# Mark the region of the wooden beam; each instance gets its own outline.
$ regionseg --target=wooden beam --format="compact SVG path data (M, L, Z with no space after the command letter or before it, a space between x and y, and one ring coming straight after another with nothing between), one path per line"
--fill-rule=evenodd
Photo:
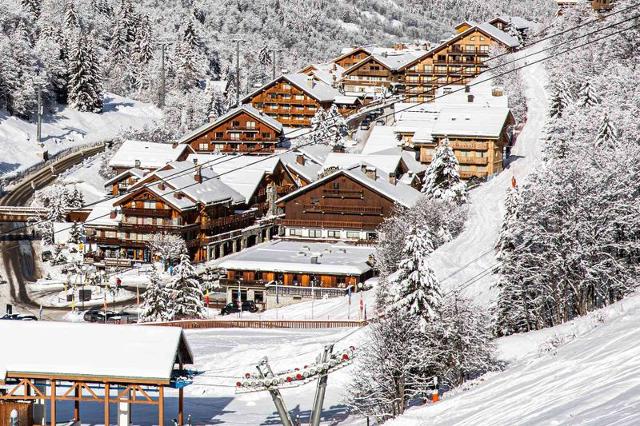
M105 382L104 408L104 422L105 426L109 426L110 421L109 404L110 384Z
M53 378L50 382L51 386L50 385L51 390L50 401L50 422L51 426L56 426L56 382Z
M158 408L158 412L159 426L164 426L164 388L163 386L159 386L159 395Z
M184 389L180 387L179 391L178 408L178 419L177 417L178 422L178 426L183 426L184 418Z
M75 397L77 398L74 402L74 421L79 422L80 420L80 401L81 393L80 386L76 384L75 389Z

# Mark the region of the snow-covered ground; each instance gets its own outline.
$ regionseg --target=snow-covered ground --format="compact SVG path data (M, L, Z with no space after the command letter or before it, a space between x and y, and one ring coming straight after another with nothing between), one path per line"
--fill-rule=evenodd
M469 216L463 232L454 240L436 250L431 258L431 265L445 290L464 287L463 294L472 298L476 303L489 304L495 296L491 288L493 275L482 275L496 264L494 247L498 237L504 212L504 198L514 176L521 185L541 158L542 150L541 136L545 121L548 100L546 90L547 75L543 62L525 68L521 71L527 87L526 93L528 104L528 120L513 149L509 165L503 172L488 182L471 191ZM539 58L539 54L526 58L530 63ZM544 48L543 43L533 48L538 49ZM523 50L527 55L531 50Z
M112 139L125 129L141 129L161 118L161 111L151 104L140 102L109 93L105 96L104 113L98 114L80 112L64 107L54 114L45 116L42 128L43 142L50 155L71 147ZM3 154L0 163L0 175L10 172L27 168L41 160L39 153L40 149L36 143L36 124L13 117L0 112L0 150Z
M57 182L66 185L75 186L83 195L85 204L90 203L94 203L106 197L107 196L104 185L106 181L99 173L100 168L107 153L102 153L87 159L83 162L65 172L58 177Z
M640 329L636 326L640 320L640 295L635 295L609 307L557 327L498 339L500 357L513 362L505 371L488 375L471 390L447 396L437 404L410 410L404 416L389 424L395 426L430 424L462 425L567 424L631 425L640 423Z

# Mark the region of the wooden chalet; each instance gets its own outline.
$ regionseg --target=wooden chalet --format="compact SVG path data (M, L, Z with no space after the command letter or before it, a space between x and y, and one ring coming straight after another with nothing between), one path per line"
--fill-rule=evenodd
M18 425L44 424L59 425L62 420L58 410L60 402L73 403L72 418L64 418L64 424L95 424L95 419L82 418L81 404L92 403L92 413L97 403L102 405L103 420L96 421L106 425L115 424L125 426L131 423L132 411L141 405L157 407L157 419L154 423L160 425L168 424L168 418L175 417L178 425L185 424L183 388L190 382L179 377L186 375L185 367L195 362L185 335L181 328L165 327L78 324L63 322L50 322L0 321L0 335L5 336L6 345L0 353L0 412L8 415L13 408L19 412ZM165 388L178 388L178 409L165 418ZM111 418L112 406L117 406L117 420ZM72 347L74 355L69 355Z
M252 300L268 309L289 304L307 298L317 298L341 296L345 295L351 286L351 291L357 291L359 285L377 274L373 266L373 247L323 242L280 240L274 240L250 248L246 250L232 255L222 261L219 266L226 274L226 278L221 279L221 285L226 288L228 301Z
M254 165L255 157L235 156L196 156L190 161L171 163L136 183L125 196L98 204L88 217L85 227L88 241L100 258L147 262L152 260L147 243L155 233L169 233L181 235L186 242L192 258L197 262L223 256L272 237L278 232L274 219L264 220L262 216L269 211L275 211L275 199L296 189L296 184L278 158L270 158ZM193 160L197 161L203 157L208 159L194 169Z
M368 49L364 47L358 47L353 49L334 59L333 62L344 69L348 69L356 64L361 62L371 55L372 52Z
M183 136L177 143L190 145L193 150L200 153L220 152L225 153L243 153L264 154L273 153L280 142L283 135L283 127L281 123L257 110L250 105L242 105Z
M241 103L250 104L258 110L288 127L309 127L312 119L319 108L328 109L340 93L334 88L311 75L300 73L293 73L284 75L268 83L247 96L243 99Z
M408 96L408 102L423 102L433 98L438 87L454 84L465 85L488 67L483 63L489 58L491 46L501 46L511 50L516 49L519 45L519 41L489 23L477 24L466 22L457 27L458 34L447 40L422 56L407 64L400 70L404 75L405 92Z
M116 196L120 195L126 192L136 183L145 176L149 172L135 167L134 168L126 170L104 183L105 187L110 194Z
M396 176L390 176L373 166L364 163L357 166L337 170L314 182L278 200L278 204L284 213L284 219L280 220L285 238L290 239L365 241L377 240L376 230L383 220L391 214L396 204L411 208L421 196L420 192L409 186L397 181Z
M406 52L398 54L374 54L369 56L344 71L342 78L342 86L345 93L354 94L365 94L369 96L386 92L397 92L402 83L403 77L401 70L406 64L415 60L418 55L414 52Z

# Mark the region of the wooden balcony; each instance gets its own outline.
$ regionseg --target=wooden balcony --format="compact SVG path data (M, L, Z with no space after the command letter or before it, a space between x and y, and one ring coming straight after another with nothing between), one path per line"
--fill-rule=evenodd
M460 164L467 165L487 165L488 163L488 157L482 157L464 156L460 156L458 157L457 157Z
M207 221L203 224L203 229L213 229L222 227L253 223L257 219L258 215L258 210L251 210L241 214L237 214L218 218Z
M344 199L348 198L353 199L360 199L364 197L364 192L360 190L353 190L331 189L326 189L322 191L323 197L328 198L339 198Z
M342 229L365 230L376 230L376 225L365 224L361 222L345 221L337 221L325 220L321 221L305 220L282 219L278 221L278 225L293 227L319 228L328 229Z
M172 214L172 210L168 209L156 209L134 208L123 208L122 212L124 216L146 217L161 218L170 218Z
M460 177L464 179L468 179L473 177L484 178L488 176L488 172L476 171L460 171Z
M349 206L333 206L311 205L303 205L305 212L310 213L332 214L353 215L362 215L360 216L369 215L378 216L383 214L383 209L380 207L371 207Z
M151 233L156 233L164 231L180 231L182 232L193 229L196 229L200 227L200 223L186 224L182 223L162 224L142 224L122 222L117 227L126 229L132 232Z
M488 144L483 142L468 142L456 141L452 141L450 144L453 149L465 150L486 151L488 150Z

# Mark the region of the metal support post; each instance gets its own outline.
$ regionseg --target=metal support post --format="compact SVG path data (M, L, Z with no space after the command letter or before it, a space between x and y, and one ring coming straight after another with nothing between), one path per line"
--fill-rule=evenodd
M280 391L277 387L270 387L268 390L272 397L275 406L281 420L283 426L293 426L293 422L286 407L285 403ZM268 378L274 376L273 372L269 366L267 356L256 367L262 379L263 378Z
M319 426L320 424L321 414L325 396L328 378L328 374L326 370L322 370L322 373L319 378L314 399L314 403L312 411L310 424L313 426ZM333 344L324 347L324 350L321 359L321 366L328 362L334 346Z

